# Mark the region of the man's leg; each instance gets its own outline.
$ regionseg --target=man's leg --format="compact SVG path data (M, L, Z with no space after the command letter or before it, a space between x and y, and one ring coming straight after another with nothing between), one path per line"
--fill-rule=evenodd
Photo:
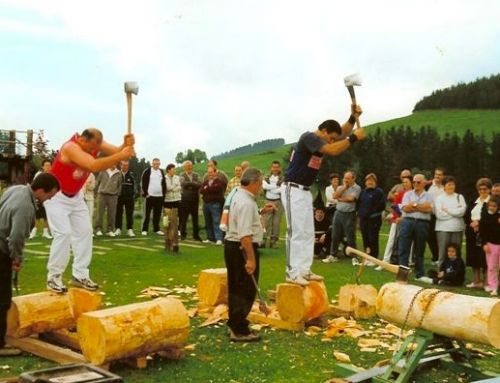
M276 201L273 202L273 203L275 207L275 211L273 212L272 221L271 241L271 245L272 245L279 240L280 229L281 219L283 211L283 206L280 200Z
M379 254L379 234L382 222L380 215L379 217L370 218L369 221L369 239L370 243L371 255L376 258L378 258Z
M74 258L72 276L78 279L89 279L89 267L92 257L92 246L93 242L92 233L92 229L88 215L86 213L86 207L81 195L73 197L76 199L75 204L69 217L70 219L70 227L72 231L71 238L71 245Z
M338 248L343 235L343 227L340 215L341 216L342 212L336 211L333 217L331 234L332 238L330 250L330 255L333 256L337 256L338 252Z
M126 218L126 222L127 230L133 230L133 218L135 202L134 198L133 197L131 198L127 198L124 203L125 205ZM121 224L120 227L118 228L121 228Z
M412 242L412 236L413 226L415 221L409 220L404 218L399 225L398 253L399 259L399 265L409 266L409 260Z
M123 209L123 208L125 204L125 200L120 196L121 197L118 197L116 208L115 225L116 228L121 230L122 229Z
M218 241L222 241L224 236L219 226L220 224L220 220L222 212L222 207L220 203L217 202L215 203L210 204L210 208L212 220L212 224L215 238Z
M144 199L144 206L143 213L144 211L142 225L142 230L143 232L147 232L148 230L151 212L153 207L152 199L151 198L153 197L148 197Z
M154 232L156 232L160 231L160 220L162 216L163 208L163 198L161 197L152 197L153 199L153 228Z
M419 277L425 276L424 263L424 256L426 240L429 234L429 223L425 221L416 221L414 233L415 259L415 268L416 278L421 278Z
M439 258L439 253L437 240L435 228L436 219L435 215L431 215L431 219L429 223L428 236L426 239L427 242L432 255L432 260L433 262L437 262Z
M203 203L203 211L205 223L205 227L207 238L209 241L214 242L215 240L215 234L213 228L212 218L209 203Z
M193 238L197 240L201 240L201 238L199 232L199 204L197 200L196 202L194 202L190 203L190 213L192 218Z
M179 209L179 228L181 235L181 239L182 239L186 238L187 234L187 229L186 231L187 225L187 220L189 212L188 203L184 201L181 201Z
M115 195L111 195L107 197L108 199L108 224L109 230L110 232L114 232L116 228L115 222L116 214L116 209L117 201L118 197Z
M0 252L0 350L5 346L5 338L7 327L7 313L10 307L12 299L12 261L9 255L2 252Z
M103 229L103 222L104 214L106 206L106 198L104 194L100 193L98 195L98 212L96 221L96 225L95 227L96 231L102 231ZM73 197L74 198L77 196Z
M346 240L348 245L354 248L356 248L356 214L355 212L351 212L349 213L344 213L343 216L344 231L346 236Z

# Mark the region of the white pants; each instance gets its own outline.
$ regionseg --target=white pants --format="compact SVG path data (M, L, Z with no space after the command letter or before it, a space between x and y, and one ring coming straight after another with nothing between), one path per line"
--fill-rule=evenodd
M383 258L383 261L388 262L390 262L391 256L393 252L393 249L396 238L397 232L397 224L395 223L391 223L388 239L385 250Z
M314 252L314 229L313 204L311 192L287 185L283 184L281 187L281 194L282 202L286 215L287 226L286 241L286 250L287 258L286 273L288 278L295 278L301 275L309 273L312 265Z
M93 222L94 206L94 199L90 199L92 200L85 200L85 202L87 206L89 212L90 218L91 226L93 226Z
M66 196L59 191L54 197L44 203L47 213L47 217L53 236L48 264L47 266L49 279L55 275L59 275L63 274L69 262L70 252L70 247L74 258L72 275L78 279L89 278L89 266L92 256L92 229L88 207L84 201L82 192L72 198Z

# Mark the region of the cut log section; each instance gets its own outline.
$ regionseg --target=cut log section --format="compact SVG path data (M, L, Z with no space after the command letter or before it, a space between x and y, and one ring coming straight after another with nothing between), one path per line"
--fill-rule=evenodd
M220 268L216 269L207 269L200 272L197 291L199 299L200 306L206 306L210 307L228 303L227 280L227 270L224 268Z
M304 322L321 316L329 310L329 303L326 289L323 282L319 282L311 281L308 286L301 286L296 284L286 283L278 284L276 291L276 303L277 309L282 320L295 323Z
M32 294L14 297L8 315L8 326L7 335L14 337L25 337L35 334L52 331L75 326L76 322L74 315L82 312L95 310L99 308L101 303L101 299L99 294L90 292L80 289L70 289L69 294L58 294L48 291Z
M188 338L190 326L188 312L180 301L171 297L166 297L147 302L128 305L82 314L77 323L77 332L83 354L91 363L98 365L115 360L144 355L184 344Z
M346 312L352 312L354 317L357 319L366 319L374 317L376 314L376 307L375 307L377 296L377 289L371 285L361 285L349 284L341 287L339 294L339 300L338 308Z
M425 289L416 297L410 312L407 325L416 328L422 319L421 328L434 333L454 339L486 344L500 349L500 300L496 299L462 295L435 289ZM403 325L411 303L415 296L423 288L412 285L404 285L397 283L388 283L381 288L377 298L376 306L377 314L380 318L399 325Z

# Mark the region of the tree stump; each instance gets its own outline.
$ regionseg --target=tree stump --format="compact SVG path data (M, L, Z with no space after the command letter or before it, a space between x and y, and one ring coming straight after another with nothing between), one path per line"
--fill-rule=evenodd
M367 319L376 316L376 307L375 307L377 296L377 291L375 287L371 285L361 285L349 284L341 287L339 294L339 298L338 309L348 312L352 312L356 319Z
M150 353L183 345L188 339L190 323L188 313L181 302L177 299L166 297L147 302L134 304L86 313L81 315L77 323L77 332L83 354L92 364L100 365L115 360L139 356L144 356Z
M308 286L301 286L296 284L286 283L278 284L276 290L276 303L277 309L282 320L295 323L303 322L320 317L324 313L328 312L329 308L328 298L325 286L323 282L319 282L311 281Z
M214 307L220 304L228 304L227 277L227 270L224 268L218 268L216 269L208 269L201 271L199 277L197 291L199 299L199 305L206 307Z
M487 298L457 294L447 291L430 288L421 291L415 299L408 317L408 326L415 327L421 323L420 328L449 338L490 345L500 349L500 300L493 298ZM411 303L415 296L422 288L417 286L394 283L387 283L380 289L376 303L376 310L379 317L392 323L403 325Z
M59 294L47 291L26 295L14 297L8 313L7 322L7 335L18 338L25 337L35 334L52 331L75 326L76 322L75 314L77 316L86 311L90 311L98 309L101 304L101 297L99 293L91 292L82 289L70 288L68 294Z

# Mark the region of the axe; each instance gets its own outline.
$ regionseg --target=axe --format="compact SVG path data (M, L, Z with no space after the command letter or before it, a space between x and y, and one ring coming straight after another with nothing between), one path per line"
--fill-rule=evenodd
M345 251L347 255L355 255L365 259L374 263L380 266L386 270L392 273L396 274L396 281L403 283L407 283L409 278L410 271L412 271L408 267L400 265L394 265L378 259L371 256L359 250L355 249L351 247L347 247Z
M355 93L354 86L361 86L362 84L362 80L359 74L355 73L345 77L344 80L345 85L350 95L351 99L353 105L357 105ZM359 118L356 117L356 125L359 130L360 126Z
M124 85L124 90L126 94L127 105L128 117L127 133L131 135L132 127L132 94L138 95L139 87L136 82L125 82Z

